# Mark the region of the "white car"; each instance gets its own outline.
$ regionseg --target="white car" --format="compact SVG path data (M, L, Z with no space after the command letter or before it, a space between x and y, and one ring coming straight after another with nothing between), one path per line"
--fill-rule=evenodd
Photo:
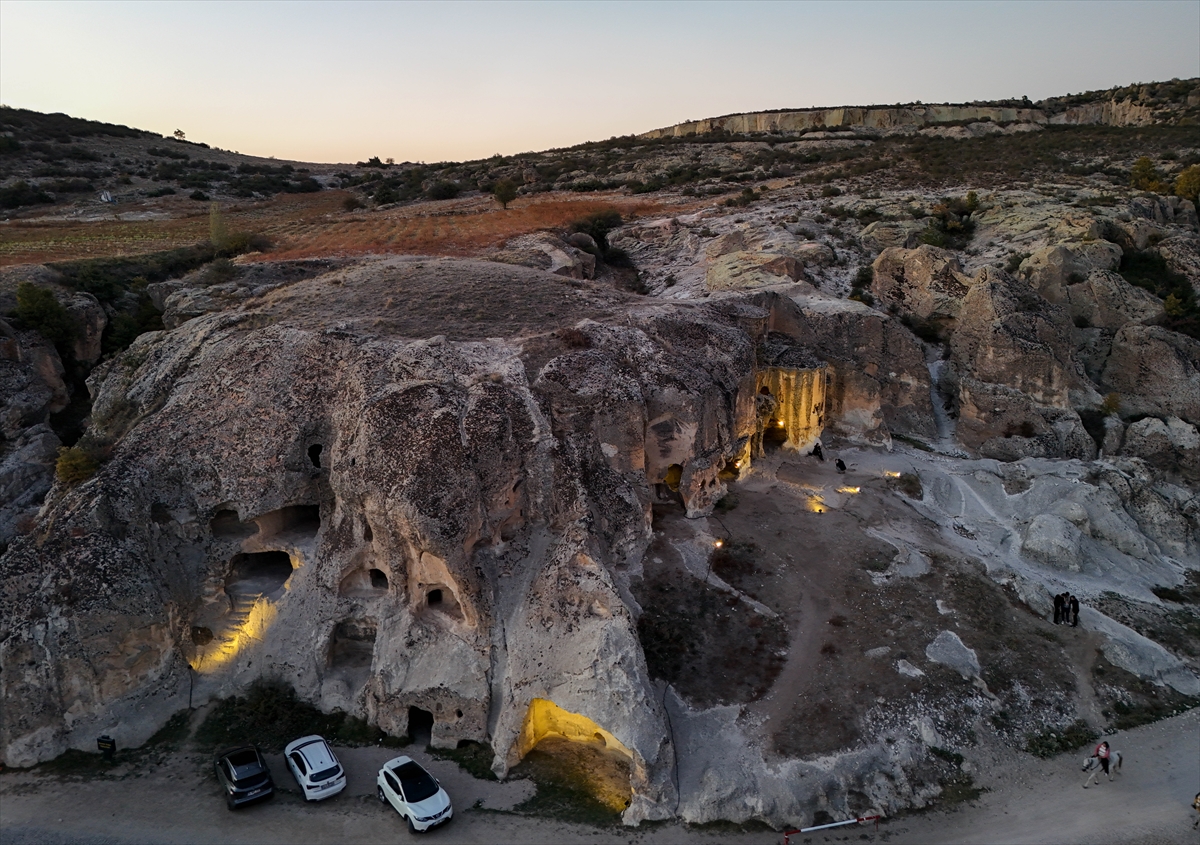
M285 757L287 764L300 787L306 800L320 800L336 795L346 787L346 775L338 760L329 746L323 738L317 735L310 735L293 741L285 749Z
M407 820L410 830L416 832L428 830L449 820L452 816L452 809L449 797L438 781L407 755L392 759L383 765L377 777L377 793L381 802L389 804Z

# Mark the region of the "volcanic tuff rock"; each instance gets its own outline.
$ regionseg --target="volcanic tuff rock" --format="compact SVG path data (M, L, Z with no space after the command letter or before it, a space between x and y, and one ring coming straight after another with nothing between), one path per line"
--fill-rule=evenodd
M972 279L963 273L957 258L949 251L926 245L912 249L889 248L884 250L873 263L874 277L871 288L873 294L884 304L901 313L943 325L952 324L961 309Z
M1200 424L1200 341L1156 326L1145 326L1130 323L1121 328L1113 338L1111 352L1106 362L1101 381L1102 388L1120 393L1126 412L1177 416L1193 424Z
M145 334L124 354L94 371L93 436L119 444L98 476L48 502L56 527L48 536L19 538L3 560L6 702L2 741L6 760L19 765L46 758L115 724L122 745L139 741L185 697L190 662L200 695L233 690L267 669L291 681L304 696L364 715L391 732L404 733L411 705L435 713L434 744L486 738L496 745L502 772L532 698L545 697L608 728L634 755L635 819L660 815L669 803L669 746L633 627L627 584L648 541L653 485L682 463L678 491L691 513L704 514L723 493L722 468L747 453L755 425L755 338L766 329L771 311L752 307L729 317L718 307L633 309L622 324L583 322L584 345L554 347L547 362L527 371L520 341L407 340L362 326L264 322L261 298L236 311L195 317L174 331ZM26 664L36 641L72 679ZM329 296L356 297L354 285L336 272L325 277ZM109 665L99 654L140 654L135 662ZM375 275L413 265L402 260L371 265ZM302 284L271 294L302 298ZM519 271L541 285L542 273Z

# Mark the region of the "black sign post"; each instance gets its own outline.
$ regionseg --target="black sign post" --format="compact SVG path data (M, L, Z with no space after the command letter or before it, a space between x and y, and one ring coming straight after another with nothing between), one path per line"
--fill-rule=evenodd
M97 738L97 745L98 749L102 754L104 759L111 761L114 757L116 749L116 743L114 739L107 735L103 735Z

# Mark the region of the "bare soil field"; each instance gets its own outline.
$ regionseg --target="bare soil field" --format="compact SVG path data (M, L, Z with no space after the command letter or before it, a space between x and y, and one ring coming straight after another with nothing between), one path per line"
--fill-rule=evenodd
M615 208L628 218L658 214L668 206L664 201L615 193L536 195L515 200L506 211L492 197L477 195L460 199L346 212L342 206L350 193L334 190L308 194L283 194L267 200L219 204L230 231L248 231L267 236L275 245L270 257L280 259L377 254L472 256L496 248L515 235L546 229L565 228L570 221L600 210ZM49 209L44 216L29 216L0 223L0 266L139 254L191 245L210 237L210 204L177 197L162 197L116 206L91 203L82 207Z

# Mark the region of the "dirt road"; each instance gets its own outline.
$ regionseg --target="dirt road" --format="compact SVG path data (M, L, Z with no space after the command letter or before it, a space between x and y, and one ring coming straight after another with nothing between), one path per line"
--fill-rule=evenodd
M173 753L146 769L114 770L113 776L67 780L21 771L0 776L0 844L9 845L96 843L131 845L135 843L388 843L409 838L400 817L374 799L374 771L396 751L367 748L341 751L350 779L345 793L321 803L305 805L277 755L270 759L282 792L273 802L232 813L226 810L201 758L193 754ZM1200 709L1109 738L1125 758L1124 770L1115 780L1082 790L1081 752L1043 761L1015 752L1004 765L981 769L976 779L990 790L976 803L954 811L925 813L884 821L877 832L870 826L844 828L795 838L795 842L985 843L1200 843L1189 804L1200 785ZM778 843L781 833L691 828L676 824L602 830L498 812L527 797L529 782L494 783L474 780L454 764L412 752L442 780L455 801L457 814L450 824L427 835L430 843L699 843Z

